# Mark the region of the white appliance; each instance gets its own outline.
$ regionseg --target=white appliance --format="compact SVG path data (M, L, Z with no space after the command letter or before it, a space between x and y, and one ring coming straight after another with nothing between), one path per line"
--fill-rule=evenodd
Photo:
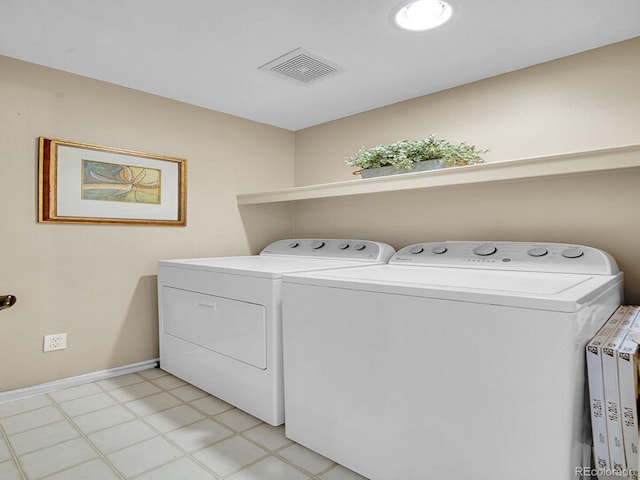
M386 244L370 241L327 239L290 239L275 242L267 246L259 255L246 256L172 260L159 261L158 269L160 367L184 380L273 425L282 424L284 420L281 330L281 278L283 273L351 267L387 262L396 250Z
M590 433L585 392L585 344L622 301L622 275L610 255L593 248L566 244L447 242L412 245L399 250L387 265L283 276L283 331L285 386L286 436L373 480L470 479L481 480L579 479L581 470L590 468Z

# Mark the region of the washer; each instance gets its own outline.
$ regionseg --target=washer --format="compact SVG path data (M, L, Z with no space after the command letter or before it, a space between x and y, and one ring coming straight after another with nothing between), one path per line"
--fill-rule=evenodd
M605 252L576 244L448 242L411 245L398 251L387 265L283 276L283 330L285 381L286 436L373 480L463 479L490 480L577 479L576 468L590 466L590 432L585 391L584 346L622 301L622 276L614 260Z
M370 241L327 239L289 239L275 242L267 246L259 255L246 256L172 260L159 261L158 269L160 367L184 380L273 425L283 424L284 419L283 396L281 329L281 278L283 273L362 266L387 262L396 250L386 244Z

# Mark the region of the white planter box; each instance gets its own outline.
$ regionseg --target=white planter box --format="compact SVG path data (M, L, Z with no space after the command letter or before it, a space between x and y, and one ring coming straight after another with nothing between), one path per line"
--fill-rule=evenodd
M428 160L415 163L412 169L398 169L392 166L379 167L377 168L363 169L360 173L363 178L368 178L399 174L415 172L438 169L443 167L441 160L436 159L434 160Z

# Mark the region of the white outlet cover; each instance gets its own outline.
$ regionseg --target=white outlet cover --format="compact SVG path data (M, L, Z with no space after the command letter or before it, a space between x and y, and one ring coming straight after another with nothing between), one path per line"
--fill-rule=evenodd
M43 351L46 352L65 349L67 348L67 333L58 333L60 334L45 335L43 345Z

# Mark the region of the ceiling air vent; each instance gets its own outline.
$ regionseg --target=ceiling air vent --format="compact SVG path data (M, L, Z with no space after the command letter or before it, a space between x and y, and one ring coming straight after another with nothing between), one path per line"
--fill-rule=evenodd
M259 67L258 69L293 81L298 84L303 85L307 85L332 76L345 70L344 68L317 55L300 47Z

